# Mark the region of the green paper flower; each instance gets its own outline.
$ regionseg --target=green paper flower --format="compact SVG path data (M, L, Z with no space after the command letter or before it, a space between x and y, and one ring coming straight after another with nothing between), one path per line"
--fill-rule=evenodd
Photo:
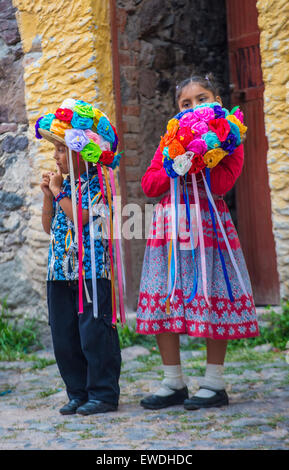
M83 159L89 162L96 163L97 163L102 153L102 151L99 145L90 140L90 141L83 149L80 153Z
M91 105L79 104L74 107L74 111L78 113L81 117L88 118L93 118L94 116L93 108Z

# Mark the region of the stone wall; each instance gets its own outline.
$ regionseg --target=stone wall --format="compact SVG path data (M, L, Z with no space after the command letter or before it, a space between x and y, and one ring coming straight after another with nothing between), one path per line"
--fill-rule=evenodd
M261 51L263 78L265 84L264 101L265 124L269 147L267 156L269 176L269 182L271 190L272 212L273 230L276 244L277 260L281 292L281 298L289 298L289 168L288 154L289 150L289 70L288 66L289 60L289 3L285 0L278 0L271 2L264 0L258 0L257 5L259 16L258 20L261 33L260 47Z
M166 123L177 111L175 100L175 87L178 82L188 77L196 67L202 72L214 71L222 86L222 95L225 107L229 105L229 97L226 20L225 0L217 0L213 2L204 0L171 0L164 2L160 0L131 0L127 1L117 0L119 52L123 114L126 172L128 202L140 203L143 209L146 203L158 201L145 198L140 184L141 178L152 159L160 138L164 132ZM132 240L131 245L133 264L133 282L132 289L136 304L145 244L145 240Z
M27 268L26 258L27 226L30 222L29 199L26 195L30 192L31 170L29 159L27 130L28 126L25 105L23 71L23 53L21 41L15 16L15 9L10 0L0 0L0 145L0 250L1 254L0 263L0 300L7 298L8 305L20 313L28 313L37 303L39 299L39 292L33 288L31 282L27 282L28 277L26 272Z
M39 186L43 170L56 168L53 159L53 146L45 140L36 141L34 134L34 125L37 118L43 113L54 111L65 97L81 98L101 108L115 123L115 110L113 90L109 12L109 2L85 0L79 1L62 0L51 2L44 0L13 0L0 0L1 73L0 80L6 93L0 93L4 100L0 102L1 161L0 165L1 177L0 199L2 211L0 215L1 276L0 281L2 298L8 296L8 304L19 316L27 312L45 320L47 315L45 286L46 270L49 237L43 232L41 221L42 193Z

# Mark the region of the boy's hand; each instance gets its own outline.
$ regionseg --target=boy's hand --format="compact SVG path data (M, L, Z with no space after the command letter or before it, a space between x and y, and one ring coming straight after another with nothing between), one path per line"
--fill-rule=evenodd
M42 174L42 181L40 185L40 187L45 196L46 196L51 199L53 198L53 194L50 189L49 187L50 179L50 172L47 172Z
M55 197L61 190L61 189L63 181L63 177L60 169L57 166L57 173L50 173L49 188L50 190L53 194Z

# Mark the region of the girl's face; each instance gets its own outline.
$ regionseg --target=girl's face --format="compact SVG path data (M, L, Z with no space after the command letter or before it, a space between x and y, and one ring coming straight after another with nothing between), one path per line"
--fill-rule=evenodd
M57 166L60 170L62 174L68 174L69 172L67 158L66 150L66 146L62 144L59 142L55 142L54 145L55 149L54 156L55 161L56 159L56 164Z
M208 102L208 103L213 102L218 102L222 105L222 101L219 96L215 96L211 91L204 88L198 83L191 82L182 89L178 102L179 110L183 111L187 109L193 108L198 105Z

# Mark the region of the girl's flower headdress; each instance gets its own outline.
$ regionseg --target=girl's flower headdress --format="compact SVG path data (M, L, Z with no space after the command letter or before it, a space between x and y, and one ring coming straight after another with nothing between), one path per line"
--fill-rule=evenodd
M218 164L226 155L231 155L244 139L246 134L247 128L243 122L243 114L237 105L230 113L218 103L216 102L203 104L179 113L172 119L168 123L166 133L161 139L160 146L163 156L163 164L168 175L173 178L190 174L198 173L205 168L212 168Z
M198 280L198 267L195 258L192 230L193 223L190 218L190 205L187 184L188 179L191 178L197 215L197 221L203 288L206 301L210 305L207 290L207 281L204 237L202 225L196 174L200 174L208 197L208 203L215 235L218 240L215 218L216 217L227 247L229 255L244 293L247 294L246 289L228 240L211 193L210 180L210 170L220 163L225 156L230 157L245 138L247 128L244 124L243 114L237 105L230 113L217 102L199 105L192 109L188 109L179 113L168 122L165 135L161 137L160 147L163 157L163 166L170 179L171 205L173 228L168 267L168 279L167 314L171 311L169 305L173 300L176 286L178 261L177 262L178 218L178 208L180 201L180 179L183 179L183 195L190 234L192 257L194 268L193 288L187 302L191 301L196 296ZM234 300L233 292L230 283L222 251L218 249L230 300Z

